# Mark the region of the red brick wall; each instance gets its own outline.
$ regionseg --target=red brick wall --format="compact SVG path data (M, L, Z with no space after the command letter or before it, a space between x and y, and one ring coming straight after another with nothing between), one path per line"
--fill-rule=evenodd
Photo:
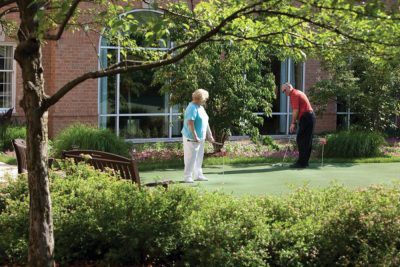
M336 129L336 102L332 101L332 102L328 104L327 110L322 115L318 115L317 118L315 132L318 133L326 131L332 131ZM306 65L305 84L306 92L319 80L327 78L327 74L321 68L320 61L313 59L306 61Z
M45 81L45 90L50 95L67 83L73 79L89 71L97 70L98 66L98 58L97 58L99 39L99 35L93 34L87 35L83 32L66 32L60 41L54 42L48 42L43 48L43 61ZM52 138L63 129L72 123L77 121L94 125L98 125L98 80L88 80L75 88L53 107L49 110L49 134ZM328 108L327 113L317 119L316 132L331 130L336 129L336 107L335 103L331 103ZM309 60L306 64L306 79L305 83L307 91L317 81L326 75L321 71L319 62L315 60ZM23 117L23 112L19 105L19 101L22 96L22 82L20 70L17 70L17 92L16 97L17 115ZM199 0L193 0L194 5L201 1Z
M97 70L98 66L98 59L97 55L98 51L99 36L93 34L88 36L83 32L74 32L76 33L66 32L62 39L52 45L51 50L51 68L45 71L50 72L49 92L53 93L70 81L79 76L87 72ZM51 123L50 136L54 136L61 130L73 122L78 121L87 122L97 126L98 116L98 80L88 80L74 88L57 103L50 111L49 115Z

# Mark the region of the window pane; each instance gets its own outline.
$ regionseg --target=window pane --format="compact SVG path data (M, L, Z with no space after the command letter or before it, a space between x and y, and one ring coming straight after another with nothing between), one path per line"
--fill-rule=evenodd
M0 98L1 96L0 104L0 108L10 108L12 105L12 82L11 84L13 72L0 72Z
M295 63L294 72L295 70L294 76L295 78L294 82L295 81L294 87L299 90L304 91L303 84L303 63Z
M125 117L120 117L120 136L126 139L139 138L164 138L168 137L168 116L141 116L137 117L129 116Z
M348 101L345 99L341 98L337 98L337 112L347 112L348 110Z
M100 128L105 128L109 129L114 132L116 132L116 117L111 117L101 116L100 119Z
M352 114L349 116L346 114L338 114L337 117L337 121L336 125L337 125L336 129L339 130L347 130L349 126L350 126L357 123L358 121L358 119L356 115ZM350 116L350 124L348 123L349 119Z
M11 46L0 46L0 70L12 70L13 68L13 47Z
M182 136L181 132L183 125L183 120L181 115L179 116L172 116L172 122L171 120L172 130L172 137L180 137Z
M269 135L276 134L274 135L286 134L287 124L286 117L288 116L284 115L273 115L272 117L268 117L264 116L264 123L263 125L259 127L260 134L265 135Z
M117 80L116 76L111 76L109 77L104 77L100 79L100 114L116 114L116 102ZM113 49L101 49L100 60L100 64L101 68L105 68L117 62L117 50Z
M159 93L160 87L152 85L154 71L150 70L143 71L136 71L132 73L125 73L120 76L120 114L145 113L163 113L168 111L167 107L168 105L167 98Z

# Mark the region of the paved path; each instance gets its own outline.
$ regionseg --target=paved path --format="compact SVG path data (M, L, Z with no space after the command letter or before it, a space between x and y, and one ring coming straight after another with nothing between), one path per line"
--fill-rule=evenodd
M16 177L18 172L17 171L17 166L13 165L9 165L2 162L0 162L0 181L1 183L4 179L4 176L7 174L11 175L12 177Z

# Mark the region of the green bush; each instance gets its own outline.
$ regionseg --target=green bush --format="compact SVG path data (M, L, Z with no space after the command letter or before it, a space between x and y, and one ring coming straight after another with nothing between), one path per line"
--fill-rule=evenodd
M380 147L385 144L385 140L383 136L379 133L371 132L364 132L352 130L353 131L344 131L328 135L327 138L327 143L325 146L325 155L329 157L347 158L364 157L373 157L381 155Z
M341 265L362 266L370 265L398 266L400 249L400 208L398 201L400 185L389 187L374 187L359 191L353 191L335 185L323 190L300 189L287 197L278 198L266 197L235 197L215 192L204 192L191 187L172 186L167 190L162 188L140 189L128 181L121 181L106 173L100 173L81 164L76 166L68 163L64 168L67 178L60 178L55 173L51 175L51 187L54 218L55 250L56 261L65 266L82 262L92 262L96 265L127 266L151 265L156 266L333 266ZM22 176L15 182L10 181L7 187L0 188L0 264L25 264L27 259L28 221L28 198L26 176Z
M2 137L0 141L0 149L4 151L13 149L12 144L12 139L18 139L16 138L26 139L26 127L24 126L7 126L2 129L1 132Z
M103 151L125 156L129 156L129 151L130 145L121 138L115 135L114 133L107 129L101 129L87 125L81 124L75 124L63 130L54 140L52 149L55 157L60 157L62 150L70 150L76 147L80 149L86 149Z
M274 150L279 151L279 146L276 142L271 136L267 135L257 135L259 136L255 136L251 137L251 141L256 144L258 145L262 144L261 145L268 147L269 150Z
M279 150L279 146L278 145L272 137L268 135L264 135L266 136L262 136L262 144L269 147L270 149L278 151Z

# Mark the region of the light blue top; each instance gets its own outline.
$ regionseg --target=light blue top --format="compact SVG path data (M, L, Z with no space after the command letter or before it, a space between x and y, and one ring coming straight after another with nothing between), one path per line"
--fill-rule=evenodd
M201 105L195 104L192 102L190 102L185 110L183 127L182 132L181 130L182 135L188 139L194 140L193 134L191 132L188 126L188 121L190 120L194 121L194 125L195 131L197 135L200 140L204 140L206 138L206 134L208 125L209 118L205 110Z

